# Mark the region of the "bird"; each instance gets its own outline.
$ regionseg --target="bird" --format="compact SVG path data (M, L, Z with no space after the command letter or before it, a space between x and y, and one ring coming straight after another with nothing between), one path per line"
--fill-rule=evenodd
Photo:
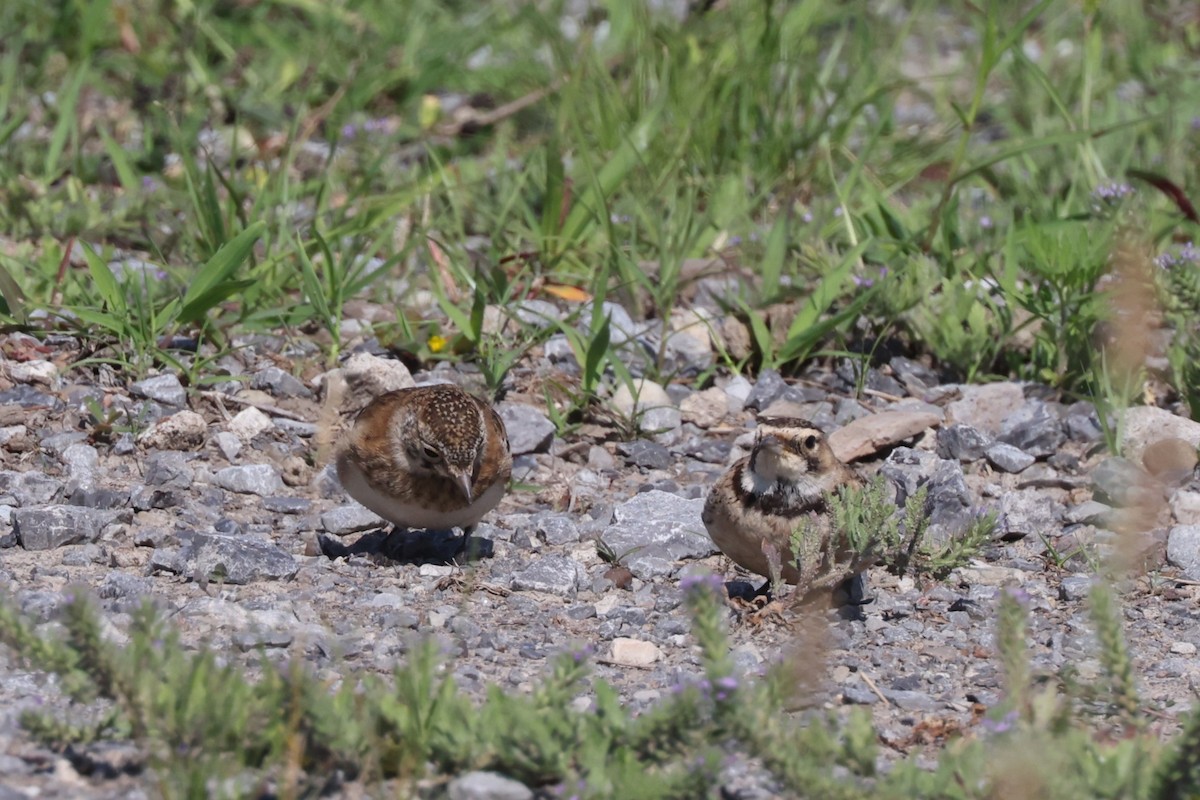
M399 528L462 529L466 541L484 515L496 507L505 494L512 471L512 458L506 427L494 407L452 384L438 384L389 391L371 400L357 416L337 453L336 470L343 488L355 500Z
M869 562L869 556L854 553L834 528L828 498L843 487L859 487L863 483L856 473L837 458L822 432L805 419L774 417L760 419L750 453L733 464L717 481L707 497L701 518L712 540L723 553L744 569L770 579L759 592L771 587L773 567L782 581L797 586L803 598L813 598L824 590L843 589L854 603L861 600L862 585L859 575Z

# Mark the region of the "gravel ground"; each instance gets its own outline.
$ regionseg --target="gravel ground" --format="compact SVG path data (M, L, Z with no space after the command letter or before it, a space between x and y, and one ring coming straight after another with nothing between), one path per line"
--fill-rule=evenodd
M265 336L247 338L217 366L230 380L189 393L168 373L131 383L106 368L70 369L79 344L66 336L41 342L13 333L0 341L0 592L32 619L52 627L73 587L89 587L118 641L142 599L152 598L177 625L187 646L207 645L250 663L262 645L273 659L301 656L331 676L348 667L389 672L418 636L437 636L451 653L459 686L479 696L491 685L528 692L557 651L586 644L596 648L596 670L637 710L700 672L679 587L682 576L701 569L722 574L735 594L758 584L715 551L699 518L706 489L743 450L758 413L802 415L830 433L835 450L866 474L883 472L903 495L926 483L934 500L934 536L950 536L981 509L1000 512L997 538L977 562L930 586L871 571L871 602L856 619L830 612L825 677L816 702L841 713L865 704L874 713L885 762L916 750L932 756L950 734L978 735L979 714L1001 700L1001 676L992 645L995 599L1004 586L1020 586L1029 597L1034 668L1051 671L1071 663L1085 683L1100 674L1084 599L1098 566L1115 554L1134 558L1139 569L1121 584L1125 624L1146 702L1163 732L1171 732L1200 685L1200 484L1194 473L1200 425L1157 408L1134 408L1124 419L1126 461L1104 454L1096 411L1086 403L1066 403L1046 387L1020 384L948 385L921 363L896 356L861 378L849 362L813 369L794 382L766 370L755 379L721 377L704 391L645 383L637 399L618 391L608 402L617 414L640 410L646 437L623 441L619 426L590 422L561 440L546 416L543 387L575 379L565 341L553 337L512 371L500 407L513 441L518 486L477 530L482 558L469 570L456 565L461 543L456 532L387 537L377 517L347 499L322 461L345 416L379 390L436 379L477 385L477 375L448 367L412 376L398 360L378 358L368 340L332 374L319 372L311 345ZM62 755L35 743L17 724L22 708L63 702L52 679L18 667L10 652L0 649L0 800L23 797L141 797L155 794L131 746L104 742ZM776 620L755 624L731 606L729 624L736 663L750 675L774 659L795 657L796 633ZM684 376L713 364L713 333L736 345L736 321L699 325L696 311L673 320L665 352ZM612 331L632 367L662 343L614 305ZM747 763L731 763L725 778L730 797L774 797L772 782ZM626 557L616 571L597 555L596 537ZM94 407L125 414L112 425L93 418Z

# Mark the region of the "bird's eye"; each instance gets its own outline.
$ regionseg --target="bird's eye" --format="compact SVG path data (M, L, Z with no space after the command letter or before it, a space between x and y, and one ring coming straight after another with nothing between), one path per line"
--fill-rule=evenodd
M817 437L813 435L809 435L804 441L804 445L805 449L810 450L816 449L818 442Z
M429 462L438 462L441 458L441 453L433 446L426 444L422 444L421 449L422 455L425 460Z

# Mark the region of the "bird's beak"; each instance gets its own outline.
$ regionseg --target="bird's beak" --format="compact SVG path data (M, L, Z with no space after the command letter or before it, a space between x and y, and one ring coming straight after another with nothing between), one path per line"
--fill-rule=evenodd
M782 443L776 435L769 433L762 435L759 439L758 444L760 448L766 449L775 452L779 450Z
M471 477L468 473L462 472L455 475L456 486L461 490L468 504L473 501L473 496L472 481Z

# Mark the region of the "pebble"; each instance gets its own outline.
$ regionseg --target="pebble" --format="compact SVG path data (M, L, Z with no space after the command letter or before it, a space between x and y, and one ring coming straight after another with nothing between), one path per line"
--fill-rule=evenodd
M95 541L99 536L102 528L114 520L116 516L111 512L77 506L59 505L36 508L21 508L13 511L13 529L19 543L25 550L47 550L78 543Z
M9 378L15 383L28 384L40 384L46 386L53 386L58 375L58 368L54 363L44 360L32 360L25 362L5 361L5 368Z
M70 445L62 451L61 458L66 467L70 482L69 492L79 489L86 491L95 487L96 475L99 465L99 451L93 446L79 443Z
M548 452L556 430L555 426L542 412L530 405L506 402L497 404L496 409L504 423L507 431L511 450L514 455Z
M1001 442L996 442L985 449L986 459L996 468L1009 473L1020 473L1035 463L1035 457L1012 445Z
M689 422L705 429L716 427L724 420L729 411L729 397L726 391L714 386L692 394L685 398L680 403L681 418L685 422Z
M1171 528L1168 532L1166 553L1167 559L1170 563L1180 568L1187 579L1195 581L1200 579L1200 525L1178 525Z
M1061 421L1052 404L1042 401L1029 401L1025 405L1008 416L1004 419L996 436L998 441L1011 445L1023 452L1035 457L1046 457L1055 453L1067 437Z
M235 461L242 448L242 441L240 437L234 433L229 431L221 431L214 434L213 439L218 448L225 459L230 462Z
M537 559L524 569L516 571L512 576L511 587L517 591L536 591L565 596L574 596L578 589L583 587L587 579L586 572L581 564L574 559L563 555L547 555Z
M533 791L520 782L494 772L472 771L451 780L447 786L446 791L449 800L531 800L534 796Z
M1093 579L1087 575L1068 575L1063 578L1059 588L1059 598L1065 601L1080 601L1086 599L1092 587Z
M352 502L321 513L320 520L323 530L333 535L342 536L382 526L386 524L379 516L372 511L357 503Z
M1135 504L1145 493L1153 491L1149 476L1129 458L1111 457L1101 462L1092 469L1091 477L1096 499L1117 506L1127 506Z
M612 640L610 658L614 663L625 666L643 667L651 665L661 658L662 652L656 645L650 642L631 638L619 637Z
M680 560L702 558L719 552L709 537L700 517L704 502L700 499L688 499L653 489L637 495L614 508L613 524L601 533L601 540L618 555L628 554L623 563L639 578L668 574L676 569Z
M858 459L917 436L929 428L938 425L942 419L939 415L921 412L885 412L859 418L836 430L828 436L828 441L836 456L845 463Z
M279 472L274 466L264 464L232 466L218 470L214 475L214 483L222 488L233 492L263 496L279 494L285 488Z
M50 503L61 496L64 490L64 483L37 471L19 472L5 470L0 472L0 497L7 495L13 497L19 506L30 506Z
M1020 385L1012 382L999 382L989 384L960 386L961 398L946 405L948 421L963 423L989 435L995 436L999 433L1003 421L1023 406L1025 402L1024 391Z
M215 533L195 533L185 556L188 565L181 572L210 580L234 584L246 584L261 580L288 580L296 574L298 567L293 556L266 540L244 535L227 535Z
M618 445L618 451L625 456L628 463L644 469L667 469L673 461L670 451L664 446L655 442L643 439L639 439Z
M139 381L130 385L130 391L134 396L143 397L169 406L182 407L187 403L187 393L177 377L172 374L164 374Z
M264 390L276 397L311 397L312 393L298 378L278 367L271 366L258 371L253 376L250 383L251 389Z
M274 424L270 417L262 411L254 407L247 407L240 411L230 419L227 425L228 432L232 434L242 442L249 442L258 435L272 428Z
M1177 641L1171 644L1169 649L1172 654L1191 656L1197 655L1197 646L1191 642Z
M138 443L147 448L163 450L194 450L203 444L207 433L207 423L201 415L189 410L182 410L172 415L160 419L137 438Z

